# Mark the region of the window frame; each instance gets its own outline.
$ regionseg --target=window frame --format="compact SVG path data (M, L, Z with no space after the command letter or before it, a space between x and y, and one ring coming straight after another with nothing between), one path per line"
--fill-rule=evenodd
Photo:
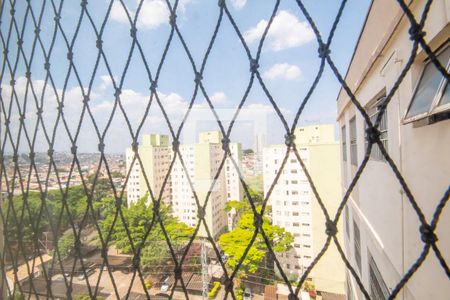
M380 134L380 140L384 147L387 152L389 152L389 142L388 144L389 138L388 139L389 131L389 123L388 121L387 106L384 111L379 125L378 130ZM378 97L374 102L366 107L366 111L373 125L380 112L379 108L381 103L386 100L385 94L382 96ZM379 145L375 143L372 148L372 150L369 158L376 161L385 162L386 160L378 146ZM367 135L366 133L365 146L365 150L367 150L369 144L368 142ZM367 123L365 123L365 129L368 129Z
M416 115L408 117L408 114L414 101L419 86L422 81L426 69L430 64L434 64L429 58L423 61L423 66L420 72L419 79L415 82L412 95L407 108L402 119L402 123L403 125L425 119L437 114L445 112L450 112L450 103L439 105L439 103L442 99L446 88L448 84L444 76L440 80L437 90L432 101L431 102L429 110L426 112L420 113ZM450 48L450 42L447 42L437 50L436 56L438 56ZM448 73L450 71L450 58L445 67ZM434 67L435 72L440 72L435 66Z
M372 299L377 300L387 299L390 293L388 288L380 271L379 270L375 260L368 249L369 267L369 292ZM380 291L381 293L383 295L380 295Z
M347 144L346 129L346 125L344 124L341 128L341 132L342 156L342 160L345 162L347 162Z
M355 219L353 222L353 233L354 251L354 255L356 264L360 274L361 274L362 270L362 266L361 249L361 236L360 229Z
M349 127L350 139L349 143L350 147L350 161L352 165L358 166L358 154L357 135L357 127L356 116L353 116L349 121ZM352 123L354 123L354 132L352 132L352 126L353 128Z

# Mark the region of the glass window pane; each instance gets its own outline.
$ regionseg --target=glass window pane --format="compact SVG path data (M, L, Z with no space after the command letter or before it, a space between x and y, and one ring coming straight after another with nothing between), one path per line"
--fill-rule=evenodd
M445 91L441 100L440 105L449 104L450 102L450 90L448 82L445 88Z
M441 81L443 77L441 73L437 70L433 63L429 62L426 66L415 93L410 107L408 112L407 117L411 117L425 112L428 112L430 108L438 89ZM442 65L446 66L449 60L450 54L450 47L449 47L437 57Z

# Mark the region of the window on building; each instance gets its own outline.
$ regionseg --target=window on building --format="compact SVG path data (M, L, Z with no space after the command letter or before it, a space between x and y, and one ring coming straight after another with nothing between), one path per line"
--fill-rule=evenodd
M431 123L441 119L439 114L446 112L446 118L449 118L448 113L450 110L450 88L448 88L448 83L442 74L431 61L427 61L414 92L412 99L406 114L404 122L409 122L414 121L428 117L432 117L430 119ZM437 57L443 67L444 66L449 72L450 66L450 48L447 44L446 48L439 51Z
M297 174L297 169L292 169L291 172L293 174Z
M347 236L350 237L350 233L349 218L349 212L348 205L346 205L345 208L345 212L344 217L345 221L345 225Z
M376 264L374 259L373 258L369 252L369 273L370 293L371 299L378 300L382 300L387 299L389 295L389 291Z
M387 108L383 113L381 119L378 129L380 133L380 140L386 150L388 149L388 127L387 112ZM376 102L370 106L367 110L369 116L371 120L372 124L374 124L380 112L380 104L385 100L384 96L376 100ZM374 144L371 153L370 158L376 160L381 160L381 161L385 159L380 150L377 144ZM368 144L367 137L365 144L367 150ZM367 129L367 123L366 126Z
M342 150L343 157L343 161L347 161L347 150L346 133L346 125L342 126L341 131Z
M356 117L353 117L350 121L349 125L350 127L350 156L351 162L353 165L357 165L358 164L357 153L357 140L356 133L357 135L356 128Z
M295 216L299 216L299 212L293 212L292 215Z
M347 281L346 279L347 285L347 292L346 290L347 298L349 300L354 300L353 290L352 287L351 283L350 278L347 273Z
M356 263L358 267L360 274L361 272L361 256L360 237L360 231L358 226L356 222L354 220L353 224L354 236L354 254Z

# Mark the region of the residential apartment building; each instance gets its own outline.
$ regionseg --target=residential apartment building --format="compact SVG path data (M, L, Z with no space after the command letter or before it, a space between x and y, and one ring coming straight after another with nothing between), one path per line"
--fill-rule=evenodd
M159 198L164 180L169 170L171 153L171 146L169 146L169 137L166 135L152 134L143 136L141 144L138 149L139 156L141 160L143 168L142 168L137 158L133 161L135 155L131 148L127 148L126 153L126 165L127 171L131 169L127 185L127 199L128 203L136 202L148 193L149 186L155 198ZM171 185L169 177L162 194L162 202L168 205L170 204L170 193Z
M243 177L242 160L242 148L240 143L230 143L229 145L231 156L234 160L234 164L230 157L226 159L225 164L225 177L226 183L227 201L242 201L244 194L243 187L240 180L240 172ZM227 213L227 226L228 230L233 230L235 226L237 221L237 216L234 208Z
M432 220L436 207L449 187L450 171L450 94L447 81L427 57L425 51L419 46L413 65L402 81L381 117L380 137L385 148L403 177L428 223ZM346 254L372 299L385 299L417 260L424 247L421 235L419 218L404 190L378 147L374 146L368 162L345 207L344 214ZM410 23L396 1L380 0L372 3L345 79L358 100L373 120L380 112L379 107L394 86L410 56L413 43L409 31ZM363 160L367 149L364 120L343 89L337 99L338 116L342 137L342 185L344 194ZM440 263L431 249L427 257L395 299L448 299L450 292L449 278ZM425 39L444 67L449 71L450 1L438 0L432 3L423 28ZM450 211L443 209L435 233L438 238L437 245L447 262L450 251ZM348 299L365 299L351 273L347 272L347 289ZM407 3L418 21L426 1L418 0Z
M305 173L293 151L290 152L284 168L280 170L287 149L286 145L274 145L264 149L264 193L266 197L268 191L278 173L282 172L269 198L269 203L272 207L272 223L281 227L294 235L294 242L291 250L277 256L285 271L294 279L300 277L323 247L327 237L325 233L325 217L313 193ZM340 198L340 188L339 143L335 140L334 125L314 125L295 129L297 151L311 176L321 198L331 215L335 214ZM330 247L327 253L315 267L310 275L313 280L317 290L341 294L345 294L345 275L344 266L335 247ZM338 225L338 239L342 239L342 235Z
M189 174L186 173L182 166L179 158L176 159L171 175L172 181L172 200L173 214L181 220L191 226L196 226L198 219L198 208L192 190L191 185L193 185L200 203L203 206L208 195L208 202L205 208L205 219L212 236L217 237L220 233L224 231L228 223L227 213L225 211L225 206L228 199L239 200L241 194L238 173L230 161L226 162L214 185L212 185L214 179L219 169L224 153L222 146L222 134L218 131L200 132L198 144L180 145L180 152L187 170ZM240 165L240 144L231 144L230 147L233 156ZM199 232L199 236L206 236L205 228L202 225ZM192 183L188 182L188 174Z

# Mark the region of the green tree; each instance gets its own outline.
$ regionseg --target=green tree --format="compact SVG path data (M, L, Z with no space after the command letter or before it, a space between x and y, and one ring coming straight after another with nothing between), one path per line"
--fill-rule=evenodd
M253 201L253 202L255 205L262 204L264 199L263 192L261 191L256 190L252 189L249 185L248 189L250 196ZM248 203L250 203L246 193L244 195L244 201Z
M132 246L136 249L140 246L153 218L153 204L147 204L147 198L145 197L135 203L131 204L129 208L122 206L123 216L132 240L131 245L124 223L119 219L116 223L112 231L112 241L118 249L125 253L132 254ZM167 260L170 255L162 229L159 222L155 222L141 250L141 262L143 266L149 268L153 265L158 265ZM176 250L183 246L190 239L195 229L181 222L170 214L170 207L162 204L160 208L160 217L171 243ZM109 231L112 225L114 218L114 214L109 214L102 223L102 229L105 233Z
M111 174L112 177L115 178L123 178L125 177L121 172L117 171L112 171Z
M69 256L74 248L75 242L74 234L72 229L69 229L59 238L58 243L58 251L62 258Z
M252 211L248 209L243 212L239 221L235 229L220 236L219 241L220 248L228 255L227 264L230 268L235 269L255 231L254 223L254 215ZM267 254L268 248L260 231L243 262L237 277L243 278L248 274L253 274L257 272ZM280 227L272 224L267 217L263 217L263 228L266 235L271 244L270 245L275 252L280 253L287 251L291 246L294 240L292 234ZM258 206L257 211L261 210Z

